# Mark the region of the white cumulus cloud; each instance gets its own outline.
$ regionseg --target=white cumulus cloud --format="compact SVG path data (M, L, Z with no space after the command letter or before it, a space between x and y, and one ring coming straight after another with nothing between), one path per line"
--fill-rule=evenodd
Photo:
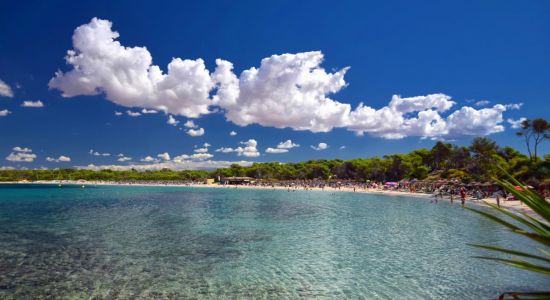
M292 142L291 140L287 140L283 142L280 142L276 147L276 148L269 147L266 149L266 153L276 154L285 153L289 152L289 149L296 148L294 147L298 147L301 145Z
M62 155L57 158L47 157L46 160L50 162L70 162L71 160L71 158L67 156Z
M11 149L13 150L5 159L12 162L33 162L35 158L36 160L36 155L32 153L32 149L28 148L23 148L18 146Z
M167 161L171 160L170 159L170 157L169 153L165 152L165 153L158 154L157 157L162 160Z
M275 154L286 153L290 151L287 149L273 148L269 147L264 151L267 153Z
M13 92L11 88L8 84L1 80L0 81L0 96L9 97L11 97L10 98L14 96Z
M127 156L122 153L119 153L117 156L117 161L122 162L124 162L132 160L132 158Z
M231 136L236 136L237 134L237 132L233 131L232 131L228 134Z
M226 118L236 124L243 126L253 124L281 128L289 127L298 130L309 130L313 132L329 132L332 128L343 126L352 106L329 99L328 94L336 93L345 86L344 76L348 68L344 68L334 73L327 73L320 65L323 60L323 54L318 51L304 53L275 55L262 60L259 68L251 68L242 72L238 81L239 94L237 98L229 99L220 98L219 105L226 110ZM232 80L230 84L237 84Z
M22 101L24 102L20 105L23 107L38 108L42 108L44 105L42 101L38 100L39 101Z
M150 156L146 156L145 158L140 159L140 161L145 162L158 162L159 160L154 158Z
M104 93L108 99L120 105L128 107L140 107L158 110L189 117L195 117L209 113L208 106L212 103L209 94L214 85L202 59L194 60L175 58L167 65L168 72L164 73L158 66L152 64L152 56L145 47L125 47L118 41L119 33L112 30L112 25L111 21L94 18L88 23L77 27L73 34L73 45L74 49L67 52L66 61L72 68L69 72L58 71L49 83L49 87L61 90L64 97L71 97L79 95L93 95Z
M112 155L109 153L101 153L92 149L90 149L89 152L90 155L97 156L104 156L104 157Z
M299 144L293 143L290 139L283 142L280 142L277 146L278 149L290 149L301 146Z
M178 126L176 125L180 123L180 122L175 119L172 115L169 115L168 117L167 124L174 126Z
M199 127L195 124L193 120L189 120L184 123L184 127L189 128L195 128Z
M244 145L244 147L240 146L236 148L224 147L217 149L216 152L229 153L235 152L239 156L253 157L257 157L260 156L260 152L258 151L257 146L258 145L257 141L253 139L249 139L248 141L240 142L240 144Z
M4 110L0 110L0 117L4 117L11 113L9 110L5 109Z
M187 134L193 137L196 137L204 135L205 131L204 128L200 128L198 129L190 129L186 131Z
M25 147L21 147L17 146L11 149L14 151L19 152L23 152L28 153L32 152L32 149Z
M522 128L521 127L522 123L526 120L528 120L524 117L521 118L517 120L513 120L515 119L508 118L507 121L511 126L511 128L516 129Z
M319 51L274 55L261 60L259 66L246 69L238 76L233 72L233 63L217 58L214 73L207 70L202 59L189 59L173 58L164 74L160 67L152 64L152 56L145 47L126 47L118 41L119 34L112 30L111 21L94 18L90 22L75 29L73 36L73 49L67 52L66 61L70 68L67 72L58 71L49 83L49 87L61 90L64 97L105 94L106 98L122 106L163 111L170 114L194 118L216 111L224 113L226 119L240 126L255 124L271 127L318 132L327 132L335 128L345 128L359 135L367 134L388 139L396 139L412 136L427 138L444 138L462 136L486 135L504 130L503 124L503 114L506 110L519 109L521 104L496 105L480 109L464 106L454 110L456 103L450 96L440 93L409 97L393 96L387 105L377 108L362 103L353 110L350 104L333 100L333 96L348 84L344 79L348 67L329 72L321 66L325 56ZM188 135L201 136L204 130L187 121ZM476 102L477 106L489 104L484 100Z
M136 112L129 110L126 111L126 112L128 116L133 117L137 117L141 116L141 113L140 112Z
M316 146L311 145L310 147L315 150L317 151L324 150L328 148L328 144L327 144L323 142L320 143Z
M159 112L155 110L150 110L143 108L141 111L142 114L155 114Z

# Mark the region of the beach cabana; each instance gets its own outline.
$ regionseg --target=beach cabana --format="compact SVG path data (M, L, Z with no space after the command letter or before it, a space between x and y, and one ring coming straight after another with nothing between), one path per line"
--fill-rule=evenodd
M253 183L254 179L255 178L247 177L224 177L226 178L222 178L221 182L222 184L239 185L248 184Z

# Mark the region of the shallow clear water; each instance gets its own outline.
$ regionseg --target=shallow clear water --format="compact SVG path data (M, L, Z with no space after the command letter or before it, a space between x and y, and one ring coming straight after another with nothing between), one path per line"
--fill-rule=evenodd
M10 186L0 186L0 299L64 297L69 298L262 298L481 299L494 298L501 291L541 289L550 285L547 277L470 258L485 252L469 247L465 243L487 243L504 246L529 247L530 243L511 234L491 222L449 203L432 204L429 200L395 196L305 191L294 192L262 190L161 187L102 187Z

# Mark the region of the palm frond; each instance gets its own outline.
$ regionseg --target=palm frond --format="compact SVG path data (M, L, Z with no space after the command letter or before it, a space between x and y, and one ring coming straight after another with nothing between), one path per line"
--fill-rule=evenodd
M525 261L517 259L507 259L491 257L483 256L474 256L474 258L484 259L489 260L497 261L504 264L530 271L542 273L546 275L550 275L550 268L538 265Z
M549 263L550 263L550 256L548 257L544 257L519 251L503 248L494 246L475 244L467 244L471 246L489 250L496 251L508 254L527 257L530 258L545 261Z
M485 203L496 212L501 214L503 217L484 211L472 208L466 208L492 221L504 226L514 233L524 236L538 243L543 248L536 248L543 256L526 252L489 245L469 244L471 246L505 254L514 256L511 258L506 258L483 256L476 256L476 258L494 261L506 265L533 272L550 275L550 252L544 249L550 248L550 203L540 195L530 189L507 173L503 170L507 178L503 180L495 179L497 183L531 209L536 216L531 216L522 212L515 212L507 208L502 208L496 205L489 203ZM500 295L499 299L550 299L550 292L507 292ZM539 262L539 263L532 262L513 257L520 257ZM509 221L504 219L504 216L508 218L518 225L513 224Z

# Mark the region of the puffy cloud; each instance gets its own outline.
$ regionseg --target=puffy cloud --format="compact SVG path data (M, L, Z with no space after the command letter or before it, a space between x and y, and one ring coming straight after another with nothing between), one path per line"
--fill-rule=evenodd
M301 146L299 144L293 143L290 139L283 142L280 142L277 146L278 149L290 149Z
M197 161L206 160L215 156L209 153L194 153L196 154L189 155L185 154L178 156L174 157L173 161L179 163L183 162L181 161L192 160Z
M125 155L121 153L117 155L117 161L122 162L124 162L132 160L132 158L130 157L125 156Z
M41 108L45 105L39 100L37 101L25 101L20 105L23 107L40 108Z
M124 114L121 112L115 111L115 113L113 113L117 116L120 116Z
M286 149L274 148L268 147L265 152L268 153L275 154L286 153L290 150Z
M172 115L169 115L168 118L167 124L174 126L178 126L176 125L180 123L180 122L175 119Z
M266 149L266 153L277 154L283 153L287 153L289 150L290 149L301 146L299 145L294 143L290 140L285 140L287 141L281 142L279 143L276 148L272 148L270 147Z
M231 136L236 136L237 134L237 132L233 131L232 131L228 134Z
M320 143L316 146L311 145L310 147L315 150L317 151L324 150L328 148L328 144L322 142Z
M10 98L14 96L13 92L10 86L4 82L5 81L0 80L0 96L9 97L11 97Z
M209 153L197 153L192 155L191 154L191 159L201 160L205 160L213 157L215 155L213 155Z
M165 152L165 153L158 154L157 157L162 160L167 161L171 160L170 159L170 157L169 153Z
M50 80L49 87L61 90L64 97L104 93L107 99L124 106L158 110L171 114L194 118L218 110L223 112L227 120L241 126L256 124L272 127L317 132L327 132L335 128L345 128L359 135L367 134L378 137L393 139L415 136L426 138L443 138L470 135L484 135L502 131L503 112L510 109L519 109L521 104L496 105L492 107L477 109L467 106L451 111L456 104L449 96L441 93L410 97L393 96L386 106L375 108L362 103L353 110L350 104L336 101L329 97L346 86L344 78L348 67L328 73L321 65L324 57L320 51L275 55L262 59L259 66L246 69L238 77L233 71L233 63L217 58L214 73L207 70L202 59L194 60L175 58L169 63L167 74L152 62L151 54L145 47L124 47L117 39L120 35L111 29L111 22L94 18L87 24L77 27L73 35L73 50L69 50L65 61L73 68L65 73L60 71ZM199 136L205 132L189 120L186 126L188 135ZM477 106L489 104L483 101L476 102Z
M32 149L29 148L16 146L17 147L12 148L13 151L19 152L23 152L28 153L32 152Z
M419 96L404 98L398 95L394 95L391 100L388 106L392 109L398 112L403 113L408 113L422 111L432 109L439 112L443 112L449 110L456 102L452 101L450 96L443 94L433 94L425 96Z
M36 155L32 153L32 149L19 147L14 147L12 152L5 158L7 161L16 162L33 162L35 158L36 160Z
M11 152L6 158L6 160L13 162L33 162L36 157L38 157L34 154L30 153L17 153Z
M187 134L193 137L196 137L204 135L205 131L204 128L200 128L198 129L190 129L186 131Z
M145 47L125 47L116 40L119 36L118 32L112 31L112 25L111 21L94 18L89 23L77 27L73 34L73 50L69 50L65 58L68 65L72 66L71 70L67 72L58 71L49 83L49 87L61 90L64 97L71 97L81 95L95 95L103 92L108 99L120 105L128 107L139 107L164 111L169 113L191 117L195 117L209 113L208 106L212 103L209 94L214 85L202 59L194 60L175 58L168 64L168 71L165 75L158 65L152 65L152 56Z
M334 73L327 73L320 65L323 59L323 53L317 51L294 54L273 55L262 60L259 68L251 68L242 72L238 82L239 91L237 99L224 99L220 96L219 105L226 110L226 118L236 124L243 126L253 124L281 128L289 127L298 130L309 130L313 132L327 132L336 127L340 127L344 125L351 108L349 104L340 103L327 97L328 94L335 93L345 86L344 76L348 68L342 69ZM231 80L232 84L237 84ZM234 95L238 93L230 93Z
M145 158L140 159L140 161L145 162L156 162L160 160L154 158L150 156L146 156Z
M516 129L522 128L521 127L522 123L527 119L523 117L517 120L513 120L515 119L508 118L507 121L511 126L511 128Z
M215 149L216 152L229 153L235 152L239 156L253 157L257 157L261 155L257 149L257 141L253 139L243 142L239 143L245 146L243 147L240 146L236 148L227 148L223 147L216 150Z
M455 137L453 136L476 135L487 135L493 133L504 131L504 126L500 125L503 121L503 117L502 113L508 108L503 105L498 104L490 108L485 108L478 110L466 106L454 112L447 117L446 136Z
M194 152L199 153L204 153L208 152L208 148L204 147L205 148L198 148L193 150Z
M141 113L139 112L134 112L130 110L127 110L126 112L128 116L133 117L137 117L141 116Z
M47 157L46 160L50 162L70 162L72 158L65 156L62 155L57 158Z
M0 117L4 117L11 113L9 110L5 109L4 110L0 110Z
M142 114L155 114L159 112L155 110L150 110L143 108L141 111Z
M512 109L519 106L515 104L509 105L498 104L490 108L476 109L465 106L451 113L446 118L440 115L441 109L436 106L417 107L413 109L426 109L418 111L413 111L396 106L390 105L377 110L362 104L350 114L350 124L346 127L360 135L366 133L375 136L391 139L397 139L409 136L415 136L435 138L486 135L503 131L503 113L508 109ZM439 97L447 96L442 94L435 94ZM425 99L430 103L428 95Z
M376 109L366 106L362 103L350 114L349 122L347 128L355 132L359 135L363 135L364 133L389 139L397 139L409 136L436 136L444 133L446 124L439 113L449 110L455 103L449 96L442 94L432 94L432 95L403 98L400 96L394 95L388 106Z
M195 124L193 120L189 120L184 123L184 127L189 128L195 128L199 127Z
M343 145L342 146L338 148L341 150L343 150L347 148L345 147L347 146Z
M97 156L109 156L112 154L108 153L101 153L97 151L95 151L92 149L90 149L89 152L90 155Z

